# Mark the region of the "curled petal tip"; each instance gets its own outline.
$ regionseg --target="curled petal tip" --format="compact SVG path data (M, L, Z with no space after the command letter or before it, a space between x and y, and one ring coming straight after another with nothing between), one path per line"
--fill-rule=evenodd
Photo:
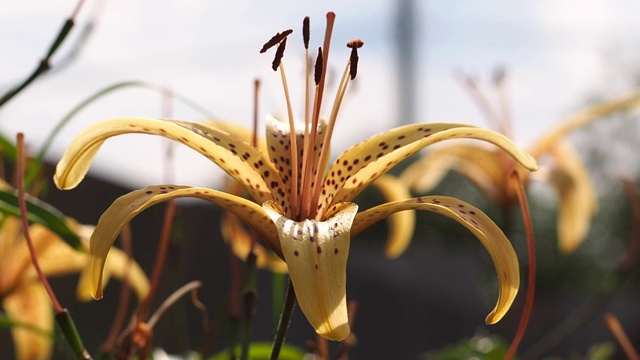
M335 328L329 329L325 329L321 328L315 330L319 335L329 340L336 341L340 341L344 340L349 336L351 332L350 327L348 323L344 323Z

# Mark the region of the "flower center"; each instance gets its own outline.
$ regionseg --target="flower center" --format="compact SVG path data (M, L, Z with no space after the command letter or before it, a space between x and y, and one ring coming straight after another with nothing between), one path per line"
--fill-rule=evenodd
M314 84L313 101L311 101L310 79L309 46L310 33L309 28L309 17L305 17L303 23L303 41L305 48L305 92L304 131L302 145L302 149L298 149L298 143L294 126L294 119L284 67L282 60L288 36L294 31L289 29L275 35L261 48L261 53L278 44L272 67L275 71L280 70L287 107L287 112L289 121L291 174L292 182L289 195L290 218L295 220L312 219L322 220L323 213L318 212L318 200L321 192L330 154L331 138L338 112L349 82L354 79L357 73L358 56L357 51L364 43L360 40L353 40L346 44L351 50L351 54L340 81L329 119L324 140L319 148L315 146L318 133L320 114L324 91L331 36L335 19L335 13L329 12L326 17L327 21L323 47L319 47L314 69ZM319 160L314 168L315 159Z

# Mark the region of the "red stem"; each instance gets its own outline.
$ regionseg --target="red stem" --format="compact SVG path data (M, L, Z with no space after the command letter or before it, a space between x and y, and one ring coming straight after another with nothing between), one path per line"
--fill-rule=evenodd
M17 161L16 178L18 193L18 197L24 234L30 253L33 265L37 273L38 277L43 285L53 304L56 315L64 312L63 308L58 301L53 291L38 262L36 251L29 232L29 225L27 217L27 211L25 198L24 175L25 170L24 137L23 133L18 133L17 138Z
M536 265L535 246L532 222L531 220L527 198L523 184L517 171L511 171L510 176L516 186L516 191L519 201L524 221L527 238L527 243L529 267L527 291L524 308L516 334L504 359L511 360L515 354L526 330L531 313L533 304L535 291Z
M157 290L164 265L173 223L173 221L175 214L175 201L171 200L168 201L163 222L163 226L160 243L156 255L149 292L147 296L143 301L140 307L137 318L138 321L142 321L146 316L149 310L153 296Z

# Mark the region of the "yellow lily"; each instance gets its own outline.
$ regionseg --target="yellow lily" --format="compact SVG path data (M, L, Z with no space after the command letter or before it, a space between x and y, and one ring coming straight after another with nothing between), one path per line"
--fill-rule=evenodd
M591 107L572 116L534 143L528 153L538 160L545 160L546 171L540 172L546 177L538 176L554 187L559 197L559 207L557 231L559 250L564 253L574 252L589 232L590 222L598 207L597 197L587 171L579 156L564 139L568 133L593 121L618 111L622 111L640 106L640 94L633 94L623 98L601 103ZM507 207L517 202L517 196L509 177L510 171L521 169L520 165L507 156L500 149L488 148L468 143L438 148L426 154L406 169L399 177L415 191L421 193L428 192L438 184L449 170L454 170L465 176L481 189L492 202L499 206ZM498 123L502 131L509 132L509 119L503 112L507 105L502 97L502 113L495 111L469 78L464 78L466 83L488 118ZM520 170L522 180L526 182L531 179L529 172ZM502 88L502 76L497 85Z
M120 197L103 214L91 239L92 292L96 298L102 297L102 270L109 250L121 228L140 212L157 203L181 197L197 197L214 203L236 216L255 231L287 265L300 308L319 335L332 340L342 340L349 335L346 301L346 265L351 238L374 223L395 213L407 210L424 210L436 212L455 220L471 231L488 250L498 273L499 291L497 304L486 318L487 323L495 323L506 313L515 298L519 285L519 271L517 258L511 244L499 228L480 210L455 198L435 196L414 198L386 203L358 213L358 206L351 202L359 193L398 163L428 145L455 138L471 138L490 142L502 148L526 168L532 170L538 169L535 160L520 150L508 139L499 133L462 124L420 124L404 126L371 137L346 150L328 167L331 137L340 105L348 84L355 77L357 68L357 50L362 44L361 40L349 42L352 51L328 121L319 117L321 106L334 13L327 14L327 35L315 66L315 92L312 105L307 78L304 124L294 124L282 60L288 30L273 37L264 47L279 46L272 67L279 70L283 80L288 112L288 124L271 117L267 117L266 154L247 142L215 127L191 122L142 118L122 118L107 120L90 127L75 138L58 164L54 180L60 189L72 189L82 180L101 145L110 137L128 133L139 133L157 135L180 142L199 152L224 170L247 190L253 201L228 193L207 188L176 185L151 186ZM308 48L308 17L303 26L304 45Z
M32 265L29 251L25 240L21 232L21 224L19 219L12 217L1 217L0 222L0 301L3 309L12 320L41 330L43 334L21 326L11 328L17 359L49 359L52 349L52 338L43 333L53 333L53 314L51 302ZM88 268L89 258L88 251L76 251L57 235L42 225L34 224L29 229L42 270L46 276L57 276L77 273L81 273L77 291L78 300L87 301L92 298L87 288L90 278ZM149 286L145 274L137 264L129 259L121 250L115 249L106 264L105 277L114 276L120 279L127 278L141 300L146 294ZM79 224L71 219L67 219L68 224L81 238L87 249L90 236L94 227Z

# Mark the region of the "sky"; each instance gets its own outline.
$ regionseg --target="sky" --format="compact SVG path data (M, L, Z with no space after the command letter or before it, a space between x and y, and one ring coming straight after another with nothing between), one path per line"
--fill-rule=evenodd
M321 44L327 10L337 12L330 63L333 73L339 73L346 64L349 52L342 44L359 37L366 43L360 52L358 77L349 90L336 124L334 154L374 134L399 125L397 62L398 49L394 32L397 2L377 0L344 2L254 1L87 0L80 12L69 42L73 41L79 30L90 18L97 18L97 26L77 59L68 68L42 78L0 111L0 131L11 137L23 131L30 149L36 152L51 129L73 106L103 87L124 80L141 80L165 86L199 103L220 118L250 126L252 113L252 85L255 78L261 79L260 115L285 113L285 103L279 76L270 69L272 54L258 54L261 45L277 32L292 27L295 32L287 47L285 60L295 113L301 114L304 52L299 36L303 16L311 16L312 48ZM416 2L416 122L455 122L488 126L452 73L458 69L476 76L482 84L490 84L491 71L500 66L507 70L516 141L524 146L578 108L594 93L610 99L630 92L625 76L637 54L640 4L631 0L605 1L440 1ZM0 1L0 90L24 77L37 65L65 18L73 11L76 1L27 0L19 2ZM140 187L167 181L165 155L168 142L152 136L128 135L106 141L95 161L90 173L129 187ZM126 116L162 117L162 99L158 93L142 89L129 89L110 94L83 111L61 132L47 158L55 163L76 134L103 119ZM172 182L202 186L217 184L221 174L214 165L189 148L175 146ZM172 117L200 122L204 115L185 106L173 102ZM329 87L327 98L332 98L336 88ZM62 47L58 54L63 55L69 47Z

